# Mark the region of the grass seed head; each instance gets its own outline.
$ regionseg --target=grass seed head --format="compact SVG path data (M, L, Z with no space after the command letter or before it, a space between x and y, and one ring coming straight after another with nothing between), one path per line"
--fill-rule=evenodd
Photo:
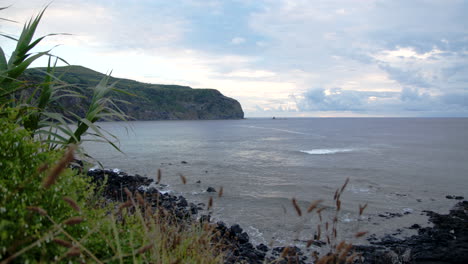
M66 256L69 257L76 257L80 255L81 253L80 249L78 247L75 247L71 248L67 251Z
M313 201L309 207L307 211L309 213L310 213L315 209L316 209L318 205L322 202L324 201L322 200L315 200L317 201Z
M213 204L213 197L210 197L209 200L208 205L208 209L207 207L208 210L212 208Z
M43 209L39 207L28 206L27 209L28 210L38 213L41 215L45 216L47 215L47 211L46 211Z
M359 205L359 216L361 216L366 208L368 204L367 203L363 205L364 206Z
M185 176L181 174L179 174L182 182L184 185L187 183L187 180Z
M152 248L153 247L153 243L151 243L147 245L142 247L139 250L138 248L137 254L142 254L146 252Z
M299 216L302 216L302 212L298 204L296 199L294 198L293 197L292 202L294 207L296 211Z
M357 238L361 237L367 234L369 232L366 231L362 231L364 232L357 232L355 235L356 239Z
M157 180L156 184L159 184L161 181L162 176L161 169L158 169L157 174Z
M344 193L343 192L349 182L349 176L345 181L345 182L341 188L340 193Z
M54 238L53 241L54 242L57 244L58 244L65 247L70 248L73 246L71 242L63 240L58 238Z
M55 183L59 176L67 166L70 162L74 160L74 154L73 154L76 148L76 146L74 145L70 145L68 149L64 155L60 160L50 171L47 177L43 180L43 184L42 184L45 189L47 189Z
M79 224L84 221L84 218L80 217L71 217L69 218L63 222L64 224L69 225L74 225Z
M77 212L80 212L81 210L77 203L71 198L66 196L62 198L64 199L63 200L73 209Z
M126 186L124 189L125 194L126 192L127 198L128 199L130 199L134 196L132 194Z

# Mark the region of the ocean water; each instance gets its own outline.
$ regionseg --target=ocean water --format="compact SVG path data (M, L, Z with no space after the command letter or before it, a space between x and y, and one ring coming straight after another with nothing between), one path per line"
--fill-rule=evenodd
M331 222L334 215L334 192L349 178L349 183L341 197L342 207L338 217L338 239L346 239L356 243L366 243L365 237L357 239L352 236L358 231L367 231L378 236L385 234L411 235L413 231L406 228L415 223L428 225L424 210L446 213L457 201L444 198L447 194L468 197L468 118L292 118L287 119L259 119L204 121L171 121L109 122L98 124L119 138L123 155L105 144L91 143L84 144L86 151L108 168L118 168L129 173L155 177L158 169L162 170L162 183L167 184L166 189L176 194L181 194L193 201L207 204L210 194L206 192L207 187L224 188L224 197L214 199L213 218L231 224L238 223L247 231L255 243L264 243L275 246L289 244L304 246L305 241L312 238L320 221L318 215L304 213L311 201L322 199L324 208L322 223ZM292 206L291 198L296 198L304 214L300 218ZM359 206L368 203L367 207L362 216L358 214ZM187 185L181 184L179 173L188 179ZM396 217L385 217L389 213L402 214Z

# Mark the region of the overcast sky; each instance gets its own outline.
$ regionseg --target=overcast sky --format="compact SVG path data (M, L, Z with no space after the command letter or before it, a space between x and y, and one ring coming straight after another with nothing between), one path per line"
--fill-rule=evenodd
M36 51L43 50L61 44L51 52L64 58L71 64L84 66L104 73L113 70L113 76L134 79L142 82L188 85L197 88L214 88L240 101L247 117L269 116L468 116L468 0L235 0L231 1L195 0L168 1L164 0L129 0L125 1L97 0L55 0L47 10L38 31L38 36L50 33L69 33L74 35L48 38ZM0 0L2 6L13 5L9 8L0 12L1 17L16 20L20 25L0 21L0 32L18 35L23 24L49 2L41 0ZM11 52L14 43L4 38L0 42L6 53ZM35 66L45 66L43 61Z

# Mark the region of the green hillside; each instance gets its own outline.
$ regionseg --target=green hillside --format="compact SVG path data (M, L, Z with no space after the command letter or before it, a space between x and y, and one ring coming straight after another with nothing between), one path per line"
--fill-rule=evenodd
M223 95L218 91L214 89L193 89L187 86L153 84L143 83L127 79L111 78L110 83L117 81L116 88L133 94L134 96L115 92L113 96L128 102L130 104L119 104L125 113L136 120L185 120L208 119L242 119L244 115L242 108L238 101ZM103 78L104 74L92 70L81 66L56 67L55 75L60 76L60 79L70 84L73 84L82 89L87 89L94 86ZM44 68L34 68L27 71L24 75L26 79L34 81L41 79L44 75ZM63 104L67 107L78 107L81 105L89 103L89 98L81 100L74 98L72 99L64 99Z

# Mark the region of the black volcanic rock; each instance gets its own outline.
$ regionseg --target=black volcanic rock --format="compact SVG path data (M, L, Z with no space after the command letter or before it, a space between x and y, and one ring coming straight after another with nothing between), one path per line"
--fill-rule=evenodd
M404 239L397 239L389 235L384 236L380 241L375 242L371 242L375 246L356 246L355 249L363 254L365 260L363 263L434 263L442 264L445 263L468 263L468 201L463 201L456 204L449 214L445 215L436 213L431 211L426 212L429 217L429 221L433 223L434 227L425 227L423 228L418 225L413 225L409 228L418 229L418 234Z

